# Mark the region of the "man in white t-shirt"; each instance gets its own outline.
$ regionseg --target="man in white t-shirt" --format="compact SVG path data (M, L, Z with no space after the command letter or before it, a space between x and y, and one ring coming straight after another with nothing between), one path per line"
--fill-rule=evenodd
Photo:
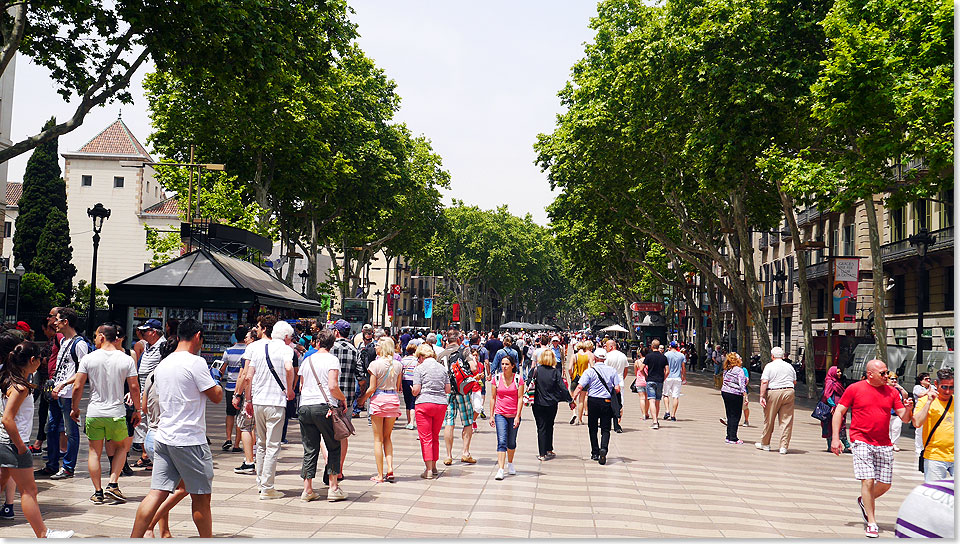
M773 347L771 351L772 361L763 368L760 389L760 403L764 410L764 426L760 442L755 443L756 448L766 451L770 451L770 442L775 423L778 419L782 428L779 451L780 454L787 454L792 432L795 404L795 392L794 388L797 380L796 372L792 365L783 360L784 350L780 347Z
M286 345L285 339L293 335L293 328L285 321L277 321L273 315L262 317L260 329L261 338L247 346L243 356L246 368L242 384L238 382L237 388L245 392L245 397L252 400L257 440L255 459L257 482L261 500L281 498L283 494L274 488L275 475L281 442L282 426L286 411L287 400L293 400L295 393L293 387L294 375L293 360L294 354L292 349Z
M626 355L617 349L617 342L613 339L609 339L605 342L606 358L606 365L614 369L617 374L621 377L621 381L625 381L628 367L628 360ZM615 433L622 433L623 431L621 424L622 418L622 408L619 418L613 418L613 425ZM617 391L617 395L620 400L621 408L623 404L621 393Z
M82 358L75 376L74 389L75 402L70 417L79 424L79 406L83 393L84 384L89 380L91 392L85 420L85 432L89 440L88 467L95 492L90 499L94 504L102 504L109 498L114 504L125 503L126 499L118 487L118 482L127 454L126 440L128 436L124 398L124 382L128 384L135 410L131 419L131 425L138 425L140 418L140 392L135 361L123 351L117 349L114 344L120 333L116 324L104 324L97 329L94 341L97 349ZM112 442L115 450L111 463L109 482L105 491L101 486L101 456L105 440Z
M52 428L47 432L52 436L58 436L58 432L64 432L67 437L67 449L63 461L63 466L59 469L60 451L55 439L48 442L48 460L46 466L34 473L39 476L48 476L53 480L72 478L75 470L79 449L79 426L70 416L73 405L72 401L73 381L79 362L89 351L86 340L75 331L79 323L78 315L72 308L57 308L57 317L54 323L58 333L63 335L57 357L57 364L53 378L55 387L51 396L56 401L49 404L49 421Z
M131 538L142 538L163 502L182 480L186 491L191 495L193 519L201 538L212 538L211 492L214 472L211 452L206 437L205 407L207 399L218 404L223 400L223 390L212 378L205 360L198 356L203 340L203 332L199 321L191 318L180 323L178 330L179 343L175 352L163 359L154 372L159 397L160 417L157 432L150 492L139 505Z

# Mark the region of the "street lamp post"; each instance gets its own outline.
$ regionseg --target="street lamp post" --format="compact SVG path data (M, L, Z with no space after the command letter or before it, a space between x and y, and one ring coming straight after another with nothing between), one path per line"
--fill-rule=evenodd
M382 293L380 289L378 289L372 294L376 297L376 307L375 316L380 316L380 305ZM382 321L378 324L382 326Z
M92 267L90 289L90 300L88 310L87 323L85 332L88 336L92 336L95 317L96 303L96 275L97 269L98 251L100 240L100 234L104 221L110 217L111 210L104 207L102 203L98 203L92 208L88 208L87 213L92 220L93 224L93 246Z
M305 289L306 283L309 277L309 274L305 269L298 274L298 277L300 277L302 285L301 288L301 292L304 296L305 294Z
M923 228L917 233L908 237L910 245L916 247L919 256L917 282L918 292L918 313L917 336L917 362L918 368L923 362L924 341L923 332L924 308L927 298L923 288L923 280L922 276L924 269L926 256L928 248L936 242L936 237L930 234L926 228Z
M783 298L785 289L785 283L788 278L783 269L779 267L778 268L777 272L770 278L778 284L777 300L778 312L778 336L777 340L780 347L784 345L783 339L784 331L782 311Z

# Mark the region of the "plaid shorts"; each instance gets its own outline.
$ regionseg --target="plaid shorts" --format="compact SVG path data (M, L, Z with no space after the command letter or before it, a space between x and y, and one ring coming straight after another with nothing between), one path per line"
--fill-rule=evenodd
M892 484L892 479L894 455L893 446L877 446L858 441L854 441L851 448L853 456L855 478L859 480L873 479L881 483Z
M448 394L448 405L444 421L444 426L456 426L455 418L459 411L461 422L464 427L474 424L474 407L469 396L454 393Z

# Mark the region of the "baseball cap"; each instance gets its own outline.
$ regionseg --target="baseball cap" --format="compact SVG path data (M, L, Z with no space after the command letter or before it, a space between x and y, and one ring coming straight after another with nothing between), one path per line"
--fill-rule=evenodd
M605 359L607 354L606 350L602 348L599 348L594 351L595 358L600 359Z
M16 329L17 329L24 332L29 332L31 331L30 327L26 322L22 321L18 321L16 324Z
M350 323L342 319L340 319L331 324L331 329L340 331L342 335L345 331L349 331L350 327Z
M560 340L561 339L557 336L553 336L551 339L551 342L559 342Z
M161 330L162 328L162 324L159 320L155 319L148 319L144 324L137 327L141 331L150 329Z
M364 324L362 328L362 331L365 332L373 332L374 330L373 326L370 324Z
M678 343L676 341L672 341L669 343L669 347L674 348L678 347Z

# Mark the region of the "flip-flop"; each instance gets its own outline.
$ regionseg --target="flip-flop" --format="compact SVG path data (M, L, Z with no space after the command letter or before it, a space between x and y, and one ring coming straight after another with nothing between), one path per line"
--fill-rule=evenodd
M393 472L390 472L385 475L385 480L390 483L394 483L395 481L395 476Z
M384 481L383 479L379 478L376 476L372 476L369 480L375 483L383 483Z

